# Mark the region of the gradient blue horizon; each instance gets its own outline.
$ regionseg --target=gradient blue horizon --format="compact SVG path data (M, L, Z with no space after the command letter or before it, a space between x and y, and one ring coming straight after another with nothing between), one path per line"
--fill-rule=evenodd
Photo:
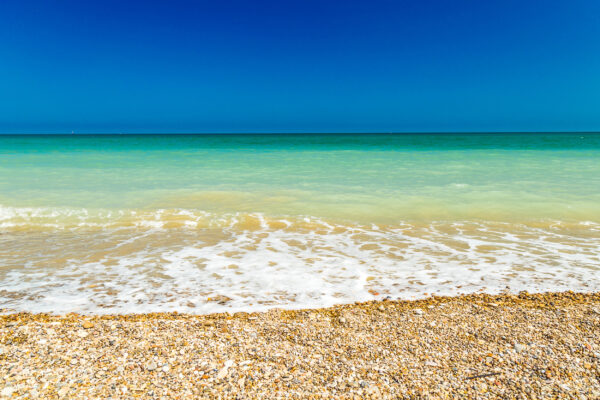
M600 131L600 3L596 1L420 1L310 1L134 1L58 2L6 0L0 6L0 133L91 133L350 132Z

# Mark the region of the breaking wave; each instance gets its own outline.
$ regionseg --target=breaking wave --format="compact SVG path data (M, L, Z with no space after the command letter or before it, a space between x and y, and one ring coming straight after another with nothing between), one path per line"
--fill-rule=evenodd
M0 207L0 308L6 311L116 313L171 311L198 313L246 310L261 310L273 307L295 308L328 306L333 304L384 298L417 298L433 294L442 295L477 292L572 290L592 291L600 289L600 224L594 222L534 221L519 223L468 221L405 222L387 225L364 224L305 216L269 216L257 213L212 213L187 209L157 210L103 210Z

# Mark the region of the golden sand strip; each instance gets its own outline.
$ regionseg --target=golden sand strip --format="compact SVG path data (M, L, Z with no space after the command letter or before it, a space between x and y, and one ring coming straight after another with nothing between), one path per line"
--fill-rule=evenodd
M0 317L0 387L2 396L13 398L276 398L600 398L600 294L566 293L504 295L473 295L450 298L435 297L419 301L387 301L338 306L326 309L194 316L177 313L94 317L76 315L56 316L32 314L14 314Z

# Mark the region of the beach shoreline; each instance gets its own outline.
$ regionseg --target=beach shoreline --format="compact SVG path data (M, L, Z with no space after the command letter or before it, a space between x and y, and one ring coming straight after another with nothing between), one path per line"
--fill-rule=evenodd
M599 398L600 391L600 293L549 293L531 294L523 292L517 295L472 294L453 297L432 297L413 301L393 300L349 304L320 309L287 310L275 309L267 312L197 315L170 313L95 316L74 314L59 315L18 313L0 316L0 395L6 398L268 398L445 398L455 396L463 398Z

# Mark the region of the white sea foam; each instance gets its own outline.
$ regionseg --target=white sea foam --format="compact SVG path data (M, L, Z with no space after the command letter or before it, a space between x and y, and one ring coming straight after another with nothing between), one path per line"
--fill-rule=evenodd
M313 218L268 218L260 214L240 214L218 215L188 210L128 211L96 211L60 209L24 209L0 207L0 307L7 311L113 313L127 313L174 310L195 313L266 309L272 307L294 308L322 306L387 297L411 299L433 294L442 295L477 292L569 290L596 291L600 289L600 225L593 222L541 222L525 224L481 222L451 222L407 223L385 226L346 224Z

